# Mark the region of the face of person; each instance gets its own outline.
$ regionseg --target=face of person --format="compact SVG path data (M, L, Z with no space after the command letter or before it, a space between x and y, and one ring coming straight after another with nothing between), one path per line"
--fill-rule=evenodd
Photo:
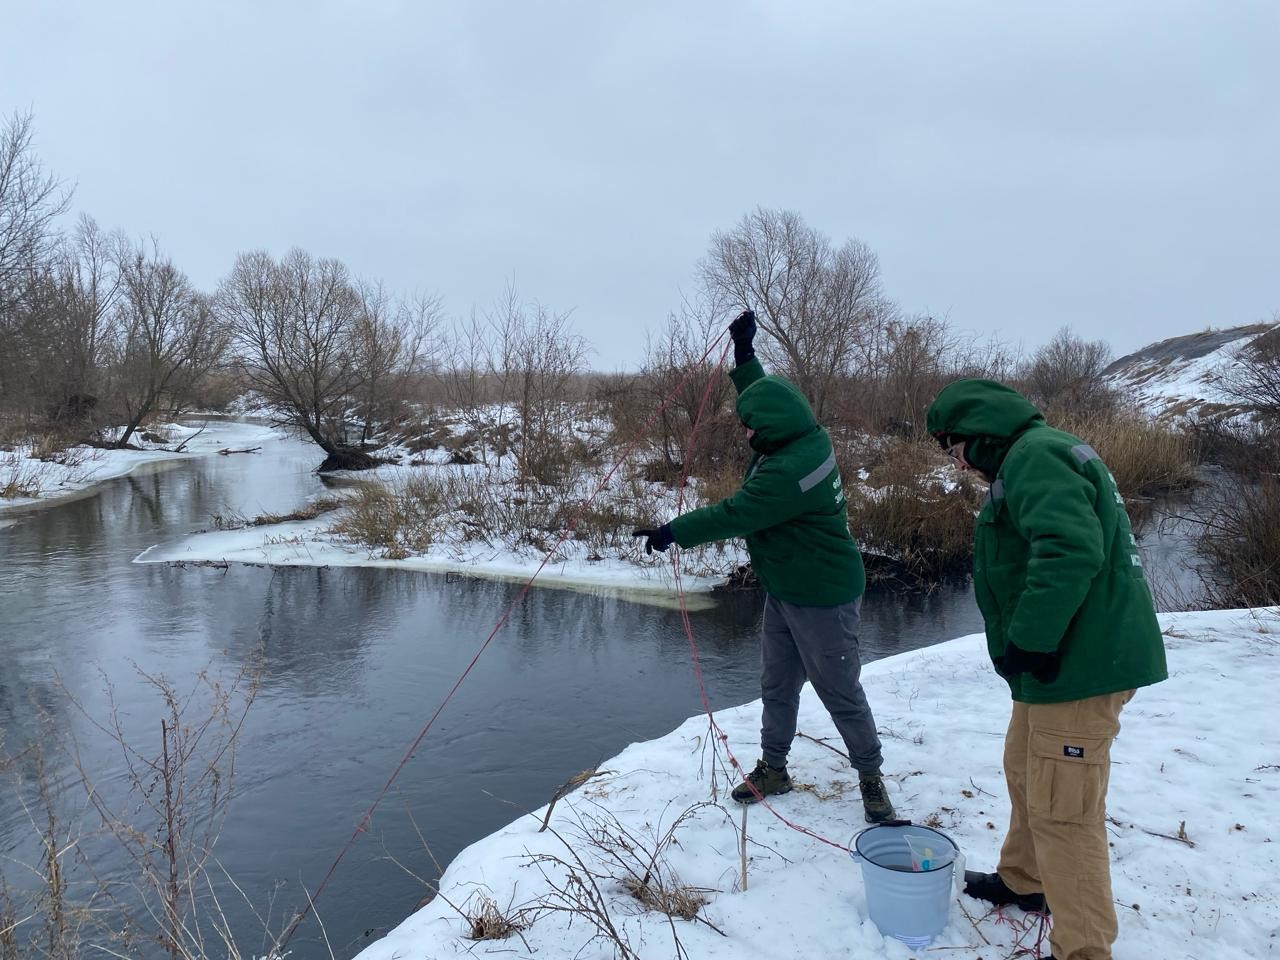
M944 449L951 459L954 466L961 471L972 471L988 483L994 482L995 477L984 472L970 463L966 457L967 440L961 440L954 443Z
M959 441L946 448L946 452L952 460L955 467L961 471L965 471L975 469L967 461L964 455L967 441Z

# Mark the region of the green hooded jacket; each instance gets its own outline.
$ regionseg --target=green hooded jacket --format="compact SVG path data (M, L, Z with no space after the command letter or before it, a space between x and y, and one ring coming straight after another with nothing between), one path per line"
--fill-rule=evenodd
M974 544L975 595L985 621L989 652L994 661L1012 644L1029 651L1061 653L1061 670L1055 682L1044 684L1025 672L1009 681L1014 700L1030 703L1064 702L1135 688L1167 679L1165 653L1151 595L1121 495L1109 470L1092 448L1073 435L1048 427L1034 406L1011 388L990 380L969 379L953 382L940 392L928 411L927 428L935 436L950 434L967 438L980 459L965 458L996 478L977 520Z
M765 375L759 360L753 359L730 372L738 393L737 412L741 421L755 432L750 441L753 452L741 488L726 500L685 513L669 522L674 539L683 549L716 540L744 537L754 570L763 588L779 600L806 606L833 606L855 600L863 594L865 577L861 556L848 528L846 501L830 438L818 424L804 395L784 378Z

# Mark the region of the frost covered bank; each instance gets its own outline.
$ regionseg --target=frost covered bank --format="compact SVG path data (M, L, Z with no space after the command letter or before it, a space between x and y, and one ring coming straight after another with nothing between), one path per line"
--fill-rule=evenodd
M364 952L359 960L417 956L535 955L546 960L592 956L672 957L676 939L696 958L864 956L898 960L918 954L880 935L867 916L860 874L844 852L810 839L757 807L749 812L747 890L740 889L739 807L726 799L730 778L707 749L707 720L696 716L661 740L636 744L601 765L599 774L553 808L549 831L539 833L544 809L467 848L445 872L438 897ZM1273 712L1273 691L1280 682L1280 609L1163 615L1171 676L1167 682L1142 690L1125 711L1115 749L1109 808L1115 894L1120 905L1120 960L1262 956L1275 949L1280 923L1280 895L1274 813L1280 806L1280 758L1273 737L1257 734L1256 724ZM1002 739L1008 712L1007 690L991 671L980 636L971 636L870 664L863 679L880 721L900 814L937 826L957 841L972 867L992 868L1009 812L1001 770ZM854 774L823 740L838 743L825 712L807 686L791 767L801 789L775 802L779 813L829 839L845 844L862 827ZM959 895L949 925L928 954L964 960L1011 957L1035 948L1037 933L1016 914L988 914L980 902ZM673 920L648 908L628 892L630 875L647 869L667 884L706 900L695 921ZM760 707L754 702L718 714L731 750L747 766L753 761ZM486 899L525 928L504 939L473 942L465 936ZM574 874L592 891L612 933L573 903Z

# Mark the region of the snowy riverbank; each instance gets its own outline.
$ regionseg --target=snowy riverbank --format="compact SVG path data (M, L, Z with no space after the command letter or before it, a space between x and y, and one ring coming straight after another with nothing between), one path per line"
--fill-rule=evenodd
M163 440L147 440L136 434L133 442L144 449L104 449L79 445L58 453L57 459L45 461L32 457L32 448L21 447L0 454L0 479L15 479L15 486L27 486L35 495L0 498L0 516L29 512L93 494L97 485L157 464L213 454L223 449L244 450L285 435L281 429L262 424L212 420L207 422L165 424L155 428ZM186 441L182 452L174 451Z
M598 477L586 471L569 488L528 488L515 484L512 459L498 466L449 464L441 449L418 453L416 464L389 464L370 471L331 473L330 479L355 493L361 485L380 484L395 492L418 481L465 485L496 512L536 503L516 526L495 522L483 530L463 511L432 506L432 536L403 556L347 538L334 531L350 506L343 506L314 518L197 532L175 541L157 544L137 557L139 563L345 567L361 567L459 574L523 582L535 577L538 585L616 594L663 604L674 602L676 591L670 553L645 555L640 541L630 536L631 527L675 516L683 508L678 492L663 484L616 476L598 490ZM749 558L740 540L712 544L682 552L680 587L690 595L706 594ZM613 525L607 532L569 530L574 517L591 508L603 511ZM687 488L684 509L696 502L695 482ZM626 512L650 519L624 523ZM389 447L382 455L408 457Z
M544 808L462 851L442 877L440 895L360 955L360 960L418 956L531 956L547 960L617 956L585 915L545 908L565 905L553 887L590 870L611 924L636 957L676 957L675 937L696 960L854 956L895 960L936 956L959 960L1035 957L1037 932L1016 909L1001 917L967 896L954 898L948 927L925 952L882 937L868 919L860 871L846 853L792 830L761 807L750 808L748 886L741 888L738 842L741 809L724 795L732 777L711 775L707 719L700 715L655 742L638 743L602 764L595 778L554 805L550 831L539 833ZM1140 691L1122 716L1123 729L1114 749L1110 803L1114 889L1121 920L1116 960L1199 960L1280 955L1280 876L1275 814L1280 808L1280 749L1265 729L1280 679L1280 609L1162 615L1171 672L1169 681ZM1009 813L1001 770L1002 740L1008 714L1007 688L992 672L980 636L971 636L867 665L863 676L885 742L886 768L900 815L936 825L959 844L971 868L992 869ZM773 802L778 814L842 845L863 827L854 774L835 752L811 738L839 744L826 713L806 686L791 767L799 789ZM702 890L704 923L675 920L643 908L621 884L627 863L662 846L657 861L670 880ZM748 768L756 757L760 704L751 703L716 714L733 754ZM529 925L506 939L471 941L461 912L476 913L484 897Z
M486 543L434 549L424 555L391 560L373 555L368 549L342 542L328 532L333 520L328 515L315 520L289 522L236 530L203 532L150 548L135 559L138 563L209 564L237 563L277 566L356 567L450 573L522 582L535 576L538 585L625 595L632 599L673 600L675 584L669 557L644 558L640 550L637 556L588 558L579 554L569 558L557 554L540 569L544 554L534 550L490 545ZM706 593L723 581L724 577L681 575L681 588L689 594ZM732 553L728 565L746 560ZM691 598L691 606L703 602Z

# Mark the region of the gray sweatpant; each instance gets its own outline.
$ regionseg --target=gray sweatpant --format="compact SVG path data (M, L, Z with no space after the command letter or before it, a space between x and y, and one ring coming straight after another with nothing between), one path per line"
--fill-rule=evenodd
M762 636L762 692L763 708L761 738L763 760L775 767L784 767L796 730L800 691L807 677L830 714L846 746L854 768L861 773L879 772L882 764L881 746L873 716L859 680L860 664L857 634L860 621L861 598L835 607L799 606L766 595Z

